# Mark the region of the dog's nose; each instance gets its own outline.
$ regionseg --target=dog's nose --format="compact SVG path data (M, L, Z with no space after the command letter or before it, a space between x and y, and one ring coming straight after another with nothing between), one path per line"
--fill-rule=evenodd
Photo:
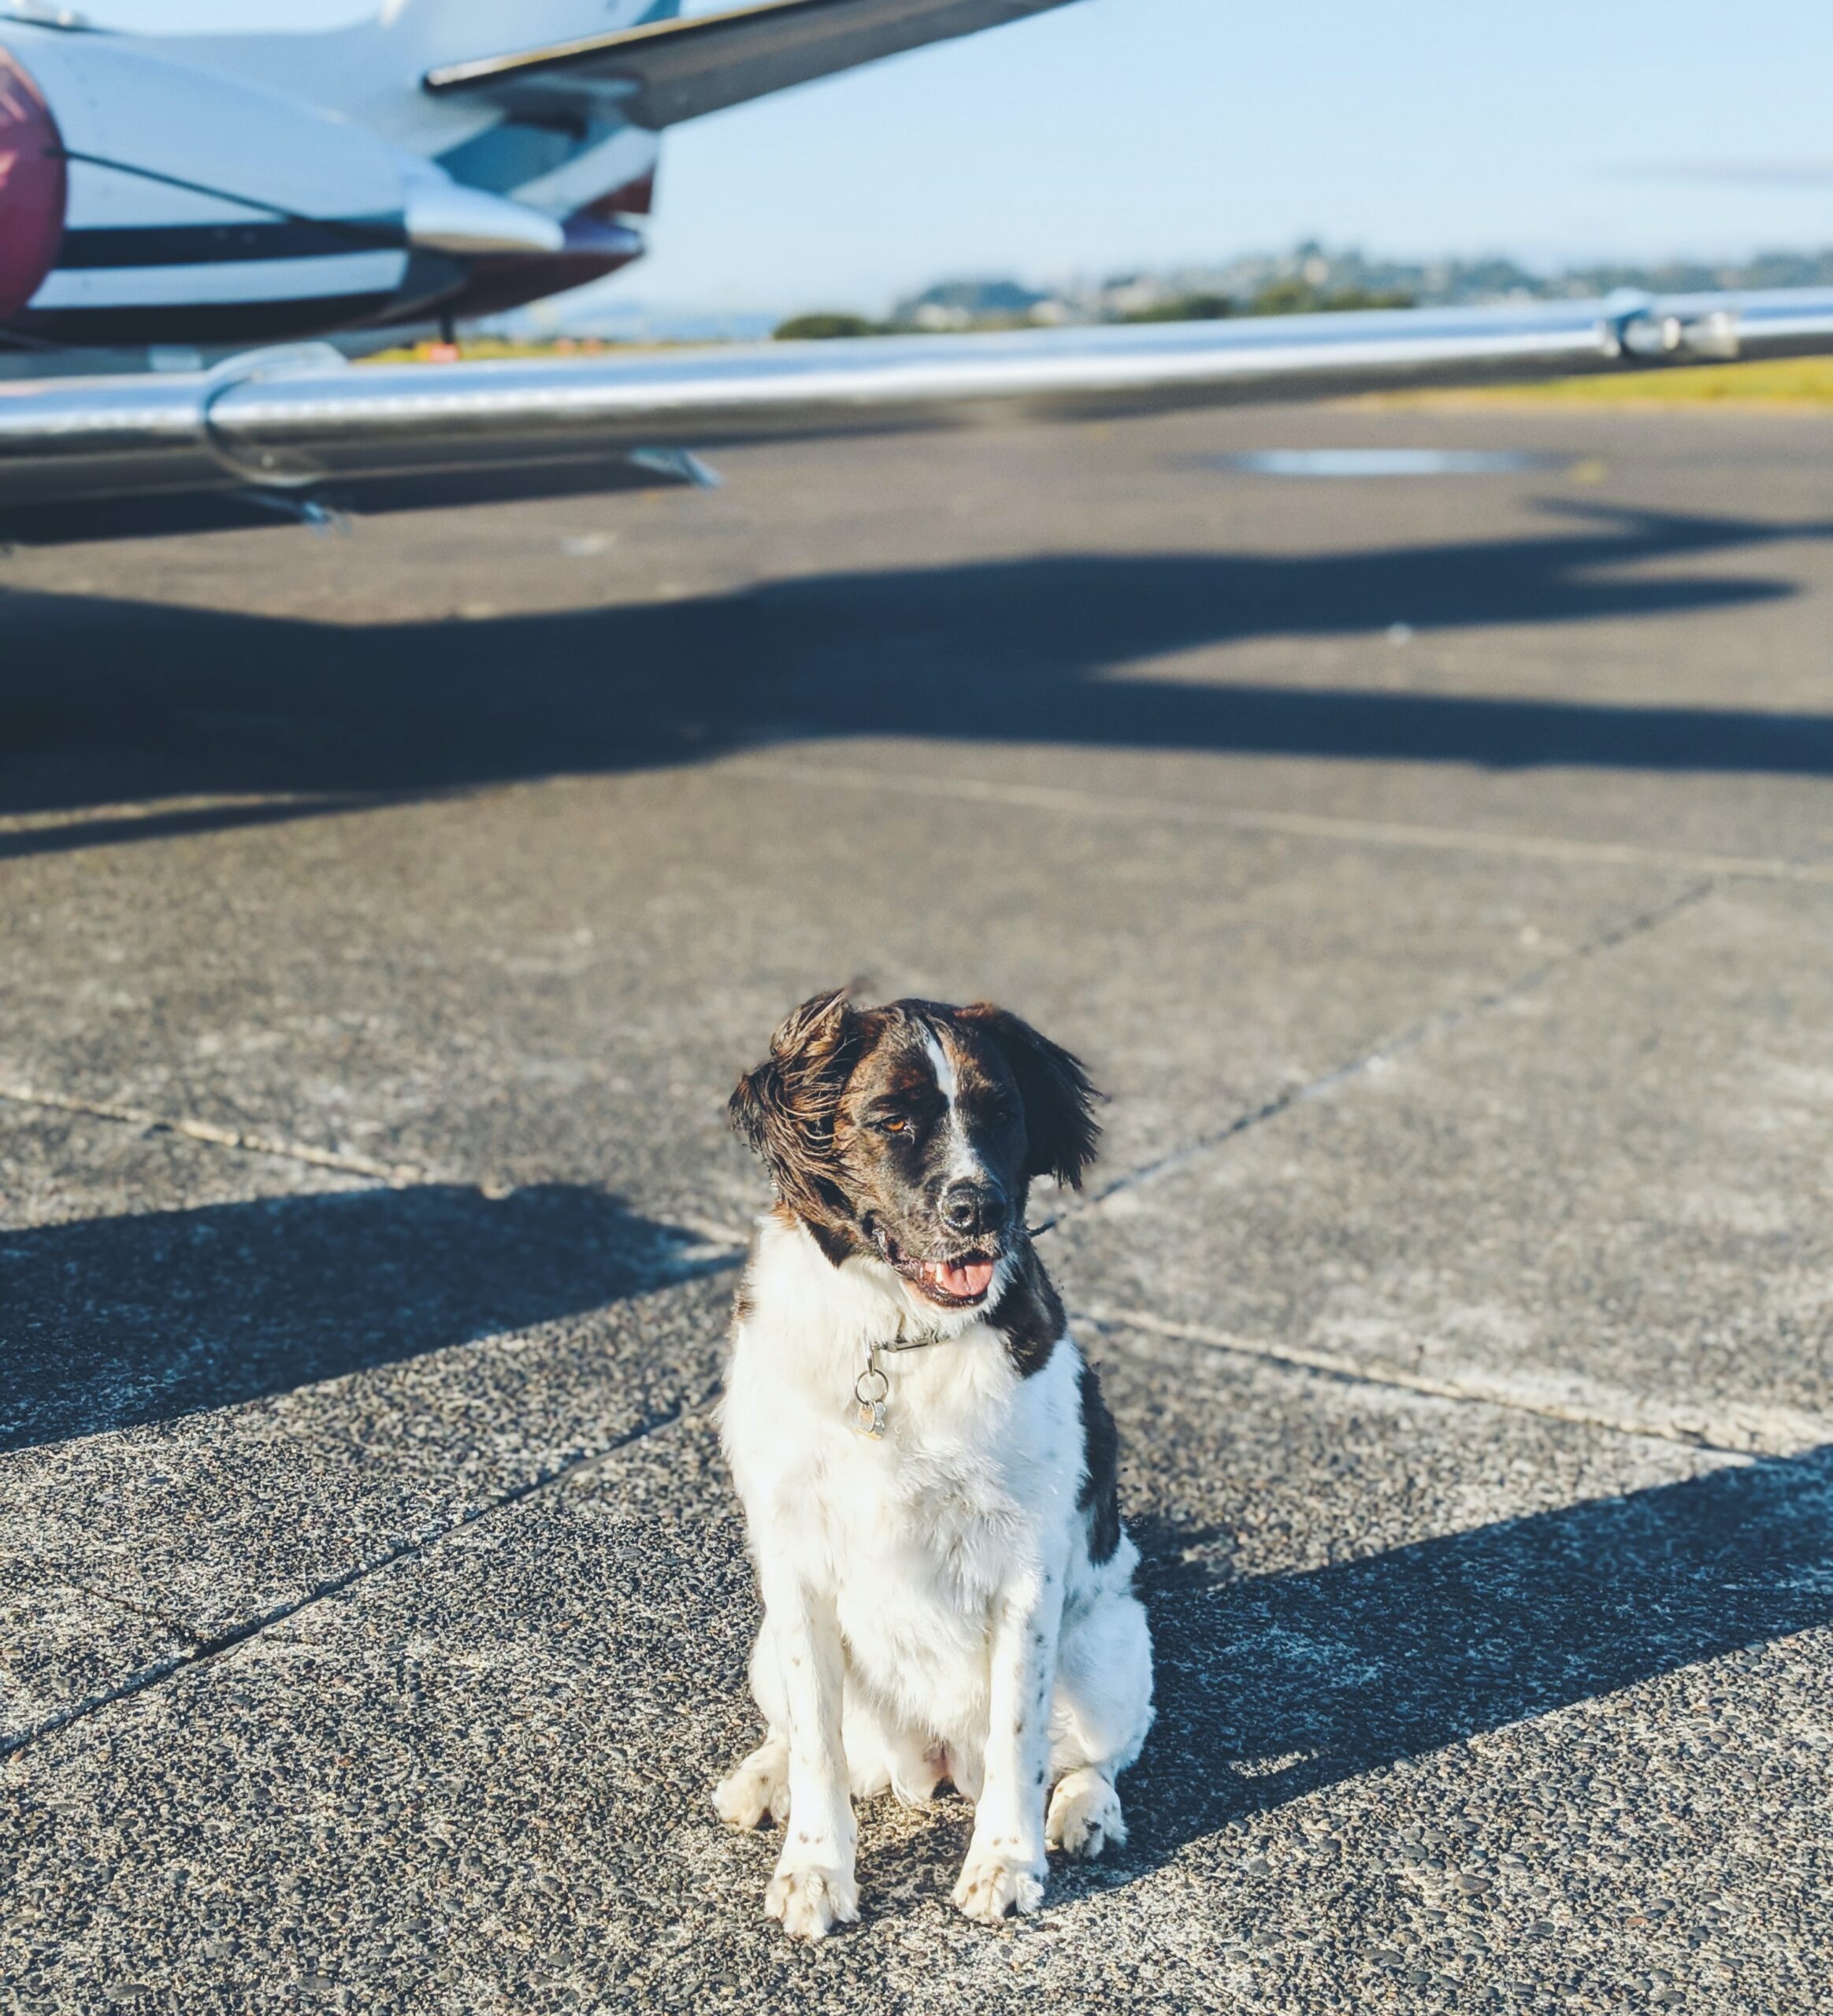
M1002 1202L999 1191L991 1185L964 1180L951 1183L943 1194L940 1214L950 1230L963 1234L974 1234L987 1230L997 1221Z

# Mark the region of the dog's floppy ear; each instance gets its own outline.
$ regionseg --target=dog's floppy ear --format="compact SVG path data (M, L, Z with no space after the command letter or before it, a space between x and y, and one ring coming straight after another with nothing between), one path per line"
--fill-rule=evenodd
M844 1201L834 1180L833 1132L838 1103L852 1068L859 1017L848 1003L850 990L840 988L811 997L793 1011L774 1032L770 1058L741 1078L728 1104L734 1128L768 1165L781 1199L806 1218L820 1221L845 1212Z
M1012 1074L1023 1106L1027 1140L1026 1176L1048 1176L1079 1190L1083 1173L1096 1157L1100 1131L1093 1109L1104 1096L1093 1084L1082 1062L1068 1051L1046 1039L1022 1020L991 1003L979 1002L959 1010L962 1020L996 1043Z

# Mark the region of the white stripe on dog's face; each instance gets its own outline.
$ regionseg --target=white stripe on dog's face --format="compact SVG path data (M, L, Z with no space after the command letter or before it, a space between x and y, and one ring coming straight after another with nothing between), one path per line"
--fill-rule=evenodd
M959 1101L959 1082L953 1059L949 1056L944 1043L932 1028L925 1031L926 1047L947 1109L943 1124L946 1134L946 1169L944 1184L963 1180L978 1182L988 1176L984 1160L973 1147Z

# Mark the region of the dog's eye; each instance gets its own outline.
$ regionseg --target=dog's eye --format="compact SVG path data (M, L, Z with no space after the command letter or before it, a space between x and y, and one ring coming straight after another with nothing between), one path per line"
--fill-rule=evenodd
M901 1116L890 1116L880 1120L875 1123L880 1131L887 1134L899 1135L907 1132L910 1124L907 1117Z

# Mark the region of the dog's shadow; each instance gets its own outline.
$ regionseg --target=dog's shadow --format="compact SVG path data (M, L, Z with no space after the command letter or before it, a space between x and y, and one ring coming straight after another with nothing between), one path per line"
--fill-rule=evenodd
M1132 1836L1105 1880L1141 1873L1230 1823L1356 1775L1833 1621L1833 1445L1791 1458L1762 1460L1619 1497L1588 1501L1303 1573L1229 1581L1192 1569L1205 1538L1145 1522L1139 1530L1157 1660L1158 1721L1139 1763L1123 1782Z
M1052 1857L1052 1903L1126 1884L1167 1862L1192 1843L1264 1810L1361 1773L1647 1681L1694 1664L1833 1621L1833 1445L1787 1459L1764 1459L1628 1495L1585 1502L1306 1572L1248 1578L1231 1574L1226 1532L1152 1518L1129 1521L1143 1555L1139 1583L1152 1621L1158 1718L1141 1758L1120 1782L1130 1836L1093 1864ZM876 1804L863 1814L860 1876L868 1909L878 1912L946 1895L970 1832L971 1809L946 1796L921 1818Z

